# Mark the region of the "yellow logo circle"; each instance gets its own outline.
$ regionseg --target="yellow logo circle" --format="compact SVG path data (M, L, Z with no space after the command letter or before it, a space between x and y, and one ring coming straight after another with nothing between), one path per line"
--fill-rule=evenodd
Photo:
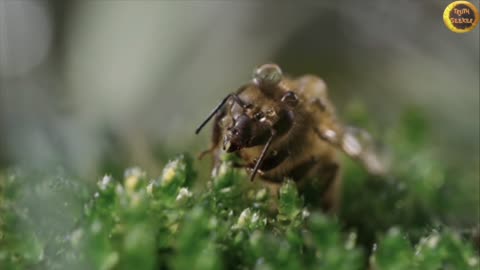
M445 9L443 15L443 19L446 26L452 31L458 33L464 33L472 31L475 28L479 21L479 14L477 8L471 3L467 1L455 1L448 5Z

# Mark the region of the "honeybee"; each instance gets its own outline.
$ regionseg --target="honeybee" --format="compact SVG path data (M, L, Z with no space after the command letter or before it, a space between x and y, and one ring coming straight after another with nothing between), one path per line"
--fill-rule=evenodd
M236 154L243 163L235 165L244 168L250 173L250 179L253 181L257 175L264 181L271 184L278 185L287 178L294 180L302 193L312 201L317 201L325 211L337 211L339 204L339 189L341 184L340 165L337 153L340 150L363 165L367 171L373 174L383 174L385 169L374 148L371 136L363 130L344 125L336 116L334 105L329 99L325 82L317 76L305 75L295 79L284 76L279 66L275 64L265 64L255 68L251 81L224 97L221 101L195 131L196 135L214 117L211 147L200 155L213 152L214 164L213 172L217 171L221 163L221 156L224 152Z

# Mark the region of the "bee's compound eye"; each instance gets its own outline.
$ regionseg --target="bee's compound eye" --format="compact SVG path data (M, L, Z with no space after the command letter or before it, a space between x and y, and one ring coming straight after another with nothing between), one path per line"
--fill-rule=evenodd
M279 66L278 66L274 64L264 64L254 70L253 76L253 80L255 84L259 85L270 86L278 85L282 79L282 72Z
M297 95L293 92L291 91L287 91L281 99L281 101L291 107L295 107L298 103L298 99Z

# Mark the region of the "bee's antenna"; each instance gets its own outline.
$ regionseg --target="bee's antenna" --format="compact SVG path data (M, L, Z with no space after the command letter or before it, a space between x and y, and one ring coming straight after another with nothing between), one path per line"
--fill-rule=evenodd
M195 131L195 134L198 134L201 130L211 119L222 107L228 100L232 95L233 94L228 94L212 111L208 116L200 125Z
M234 94L228 94L212 111L208 116L200 125L195 131L195 134L198 134L201 130L211 119L222 107L229 99L229 98L233 98L236 103L240 105L244 109L248 107L248 105L243 102L237 95L238 94L245 90L248 86L248 84L241 86Z
M268 150L276 133L276 131L272 129L271 131L271 135L267 142L266 143L262 151L260 156L257 161L252 172L250 179L250 181L253 181L265 157L266 153Z

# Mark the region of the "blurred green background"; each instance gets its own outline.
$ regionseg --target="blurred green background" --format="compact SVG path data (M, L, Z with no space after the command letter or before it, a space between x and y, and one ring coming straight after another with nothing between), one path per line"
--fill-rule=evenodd
M168 160L183 151L194 155L209 146L209 132L194 136L196 126L220 99L250 78L253 67L268 62L278 63L286 73L294 76L310 73L322 77L329 87L329 93L342 119L370 131L392 156L392 177L388 179L372 179L350 161L345 160L345 181L343 207L340 216L342 226L359 232L359 241L367 246L393 225L401 226L415 240L434 229L446 225L461 233L478 228L480 212L480 142L479 27L467 34L456 34L446 28L442 18L443 10L451 1L403 1L383 0L299 1L294 3L267 1L70 1L0 0L0 171L10 171L17 167L38 172L21 178L17 191L9 187L9 176L0 177L0 210L0 228L10 221L10 200L18 203L21 217L38 226L20 242L47 242L62 233L68 234L78 221L84 199L91 195L80 187L85 184L91 188L106 173L121 181L126 167L140 166L153 178L157 178ZM208 179L210 161L195 162L200 186ZM16 228L21 232L32 230L27 225ZM60 202L65 208L51 209ZM236 215L243 210L234 208Z
M396 120L405 107L413 105L421 109L428 118L432 129L432 139L441 151L441 157L457 163L479 157L479 30L464 34L454 34L443 25L442 12L449 1L308 1L296 3L213 1L18 1L2 0L0 8L0 158L2 166L21 163L30 166L62 165L82 176L92 176L104 171L98 165L106 158L122 164L135 164L156 172L161 164L156 159L181 151L198 151L208 145L208 131L198 137L193 136L193 130L219 99L249 79L254 66L267 62L275 62L281 65L286 73L293 75L312 73L325 79L340 113L354 100L364 103L373 122L385 127Z

